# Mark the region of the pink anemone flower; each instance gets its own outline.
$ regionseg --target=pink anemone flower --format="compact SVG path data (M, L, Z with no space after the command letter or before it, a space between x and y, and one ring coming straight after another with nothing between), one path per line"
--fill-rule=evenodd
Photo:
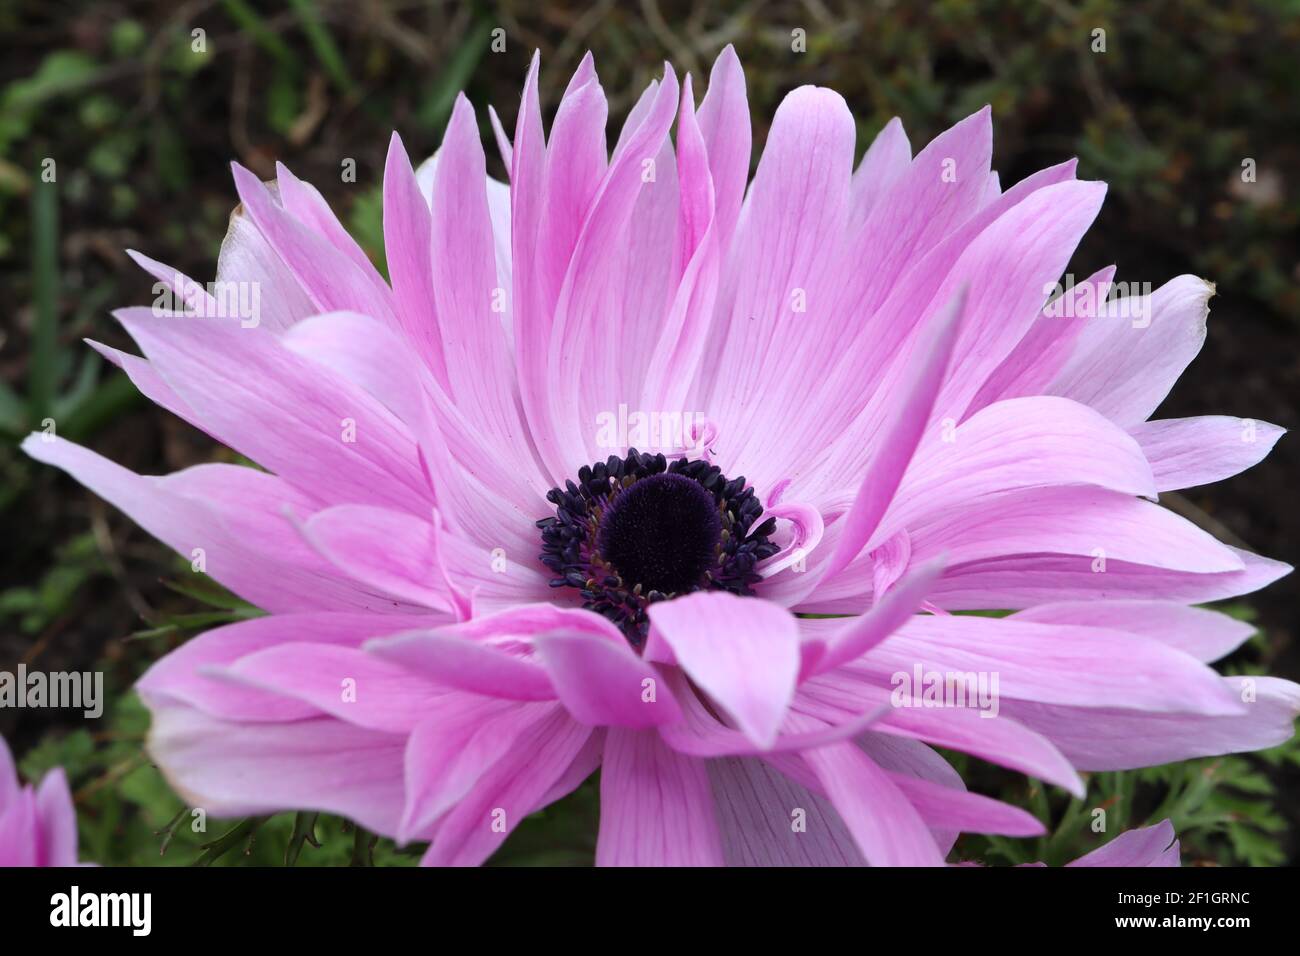
M1225 416L1148 421L1204 339L1211 285L1184 275L1149 293L1107 298L1112 268L1051 296L1106 192L1064 162L1004 190L992 168L990 110L969 116L914 155L899 122L886 125L854 171L855 119L836 92L803 86L779 105L753 180L745 77L730 47L715 62L701 106L670 68L644 92L608 151L605 97L588 55L544 131L534 58L512 138L491 114L509 185L489 178L473 108L459 98L438 156L415 171L394 135L383 176L384 279L314 189L281 167L271 188L236 165L239 198L211 288L137 255L177 305L117 312L145 357L95 345L152 399L261 466L213 464L146 478L51 435L28 438L27 452L66 471L267 615L201 634L155 664L138 687L154 718L149 750L182 797L218 816L304 808L337 812L401 841L428 841L427 864L481 864L522 819L600 772L599 864L942 864L959 831L1033 836L1042 826L1026 812L972 792L933 747L953 748L1082 794L1081 770L1126 768L1269 746L1290 737L1300 686L1269 678L1223 678L1207 665L1244 641L1250 628L1193 604L1250 592L1288 572L1288 566L1229 547L1155 502L1160 492L1228 477L1263 458L1282 430ZM950 613L977 608L1017 612L1003 619Z
M38 787L21 786L8 744L0 737L0 867L77 866L77 828L73 803L64 771L59 767L46 774Z

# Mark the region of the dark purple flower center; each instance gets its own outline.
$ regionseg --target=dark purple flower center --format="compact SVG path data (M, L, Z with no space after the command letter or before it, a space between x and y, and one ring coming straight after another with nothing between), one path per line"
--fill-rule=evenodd
M556 574L550 586L577 588L585 606L616 623L636 647L643 643L648 623L646 610L651 603L702 590L714 589L749 596L760 579L756 565L780 550L769 538L776 524L772 517L751 529L764 507L742 476L731 481L707 461L682 458L669 463L664 455L641 454L632 448L625 458L612 457L579 470L578 481L551 490L546 497L556 508L555 516L537 521L544 542L540 560Z

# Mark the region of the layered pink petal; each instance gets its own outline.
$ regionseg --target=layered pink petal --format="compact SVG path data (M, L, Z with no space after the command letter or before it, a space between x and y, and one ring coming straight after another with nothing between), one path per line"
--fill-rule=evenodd
M1068 363L1048 388L1048 393L1068 397L1089 405L1123 426L1130 427L1145 421L1169 392L1175 381L1199 351L1205 339L1209 299L1214 286L1194 276L1184 275L1171 280L1148 296L1131 296L1109 302L1096 318L1087 320Z
M305 223L284 205L278 204L264 185L249 170L233 163L234 180L244 209L266 241L288 268L315 307L314 312L345 311L361 312L395 325L390 292L368 263L360 264L350 253L342 251L316 229L319 223Z
M843 742L807 752L804 758L825 788L827 795L840 814L866 860L874 866L935 866L943 864L943 858L925 821L896 783L858 747Z
M320 363L362 389L382 404L420 438L424 430L423 374L419 366L408 360L407 345L398 333L374 319L357 313L339 312L314 316L299 322L286 332L281 341L293 352Z
M1107 601L1078 601L1039 605L1017 613L1013 619L1052 624L1082 625L1136 633L1157 639L1201 661L1210 662L1226 656L1248 639L1255 630L1250 624L1210 610L1186 606L1172 602L1111 600Z
M248 601L273 612L319 609L411 611L411 605L398 605L346 579L303 543L286 516L315 507L299 491L276 477L248 468L226 465L202 465L162 478L141 477L82 447L59 439L45 441L43 436L32 436L23 443L24 450L35 459L62 468L92 491L123 510L150 533L188 559L197 571L206 573Z
M555 704L526 704L461 695L448 695L434 702L410 735L405 757L405 779L406 801L397 840L404 841L428 832L438 820L454 807L497 762L507 758L521 733L555 713Z
M602 758L600 826L596 858L597 866L710 866L723 864L723 856L708 775L703 761L674 752L662 743L654 731L614 728L608 732Z
M560 630L538 635L534 640L535 654L548 673L557 694L574 719L585 724L623 728L646 728L677 721L680 714L674 695L655 667L634 653L626 643L613 643L589 632Z
M309 642L325 646L356 648L369 638L389 633L407 620L386 615L309 613L265 616L212 629L190 640L152 665L135 687L148 704L161 697L230 721L289 721L317 715L321 711L309 702L214 678L214 674L247 656L284 644Z
M359 727L396 734L408 733L419 723L432 702L446 692L414 672L384 661L357 648L305 642L282 643L246 655L224 668L209 668L212 676L243 683L310 704L319 711Z
M194 409L196 416L247 456L303 488L322 502L367 501L423 512L430 498L427 484L420 472L414 439L407 429L375 399L343 378L298 355L261 329L244 329L206 320L154 316L148 309L133 308L116 313L168 383Z
M146 747L172 786L189 806L200 807L217 817L270 814L286 810L313 809L342 815L377 833L396 833L404 800L402 762L407 737L359 727L327 716L284 722L254 723L223 721L184 706L157 699L150 701L152 722Z
M740 598L725 592L703 592L652 605L649 611L652 627L671 648L682 669L735 720L736 726L761 746L773 743L793 695L800 665L799 634L795 619L785 609L761 600Z
M955 749L1064 787L1081 796L1084 788L1078 774L1063 754L1047 738L1000 713L997 719L987 719L972 708L931 708L891 707L872 729L877 732L925 741L931 745ZM890 690L842 668L834 673L822 675L805 682L800 686L799 707L804 713L829 722L838 721L869 703L890 704Z
M1234 716L1212 716L1199 714L1155 713L1139 709L1062 707L1021 701L1005 701L1002 711L1052 740L1076 767L1085 770L1126 770L1200 757L1260 750L1283 743L1294 734L1294 721L1300 710L1300 685L1271 677L1222 677L1225 690L1241 704L1242 713Z
M555 787L561 781L577 786L568 771L585 747L592 733L591 729L570 719L558 706L547 715L523 729L505 755L480 776L464 796L437 823L431 844L422 861L426 866L481 865L522 820L547 802L563 795Z
M1245 565L1242 569L1208 573L1167 570L1117 560L1083 567L1078 557L1039 554L982 560L946 568L945 576L935 583L931 598L938 606L950 610L974 610L994 608L1020 608L1047 602L1108 598L1179 601L1189 603L1206 603L1243 595L1267 586L1292 570L1289 565L1232 548L1228 549Z
M215 285L223 296L223 305L216 314L238 319L242 324L259 326L275 334L280 334L298 321L321 311L295 275L255 223L242 204L231 213L228 229L219 251Z
M918 667L926 674L997 675L1000 700L1016 699L1081 706L1125 706L1151 711L1230 715L1244 712L1212 669L1166 644L1130 633L1097 628L967 616L918 616L850 668L890 686L901 686L896 675L912 675ZM913 687L912 696L919 696L921 688Z
M861 866L865 862L844 822L826 797L806 787L764 761L754 757L734 757L707 761L725 863L730 866Z
M524 468L529 457L516 402L514 368L504 321L510 307L508 291L500 285L496 267L494 236L487 199L485 159L472 109L462 94L456 102L434 173L432 192L432 282L452 398L476 435L491 449L509 450Z
M804 431L797 419L817 413L804 397L817 382L788 372L818 362L842 332L830 307L840 280L836 255L827 255L827 245L841 242L849 211L842 199L850 184L855 133L851 115L841 96L827 89L805 86L790 93L778 109L730 251L706 361L712 375L699 383L698 403L721 424L721 466L730 473L731 463L744 460L760 487L781 475L753 473L754 466L777 469L788 460L790 433ZM780 420L786 427L778 431L761 423Z
M438 571L443 565L435 526L397 511L365 505L340 505L314 513L302 526L302 534L331 564L360 585L391 596L401 602L452 614L456 613L456 599L446 578Z
M427 631L406 633L370 642L366 650L383 658L394 661L443 685L465 691L503 699L524 701L553 700L557 695L546 670L536 661L510 652L503 647L466 638L456 625Z

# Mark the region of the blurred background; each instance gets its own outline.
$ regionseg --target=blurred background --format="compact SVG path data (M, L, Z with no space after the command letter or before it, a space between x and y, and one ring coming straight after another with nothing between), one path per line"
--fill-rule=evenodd
M1206 347L1156 417L1222 412L1297 427L1300 386L1300 4L1295 0L829 2L526 2L497 4L363 1L9 2L0 7L0 496L0 669L104 670L111 706L102 721L65 711L0 710L0 731L31 778L60 763L70 770L87 858L106 863L410 863L415 857L337 821L307 816L223 822L199 834L140 749L147 718L128 688L149 662L198 631L252 612L219 590L194 591L171 553L71 480L20 455L16 441L52 416L60 432L143 474L234 456L154 406L80 341L87 336L133 351L107 310L152 301L152 282L122 251L133 247L200 280L210 280L234 200L232 158L270 179L277 159L317 186L381 266L380 180L390 131L399 130L413 159L432 154L459 89L477 106L493 175L505 178L486 123L491 103L511 130L530 53L542 51L542 105L548 116L584 51L593 50L615 124L667 58L701 90L716 52L732 42L746 69L757 157L773 112L786 91L811 82L841 91L858 119L859 155L890 116L901 116L914 148L987 102L994 108L994 160L1005 188L1038 168L1078 156L1080 178L1107 180L1110 196L1069 270L1079 277L1116 262L1119 279L1156 284L1187 271L1217 282ZM1094 846L1087 809L1106 806L1112 829L1173 816L1188 863L1274 865L1298 860L1300 747L1290 745L1262 755L1205 760L1130 774L1093 774L1083 803L959 756L972 787L1034 809L1052 830L1042 841L963 837L957 854L991 863L1067 859ZM1300 445L1288 436L1262 465L1229 481L1167 497L1169 504L1227 541L1296 564L1300 526L1294 488ZM1224 669L1300 678L1295 612L1300 585L1296 575L1225 608L1260 628ZM590 863L596 804L591 785L524 824L495 863ZM355 183L339 175L344 158L356 160ZM804 30L806 49L792 50L792 30ZM491 48L495 29L504 30L504 51ZM55 189L40 183L52 159Z

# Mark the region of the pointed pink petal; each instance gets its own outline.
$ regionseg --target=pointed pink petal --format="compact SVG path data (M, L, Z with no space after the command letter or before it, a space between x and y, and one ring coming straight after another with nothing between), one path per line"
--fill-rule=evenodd
M322 311L241 204L232 212L228 229L219 252L215 287L226 292L226 307L217 313L250 325L254 324L274 334L279 334L303 318ZM252 298L252 290L257 290L256 299Z
M846 623L838 630L825 638L825 652L812 662L811 673L820 673L834 669L866 653L908 621L916 611L942 570L942 561L934 561L910 572L866 613Z
M59 439L47 442L40 436L31 436L23 444L24 451L37 460L63 469L86 487L132 517L143 528L244 599L272 612L313 609L330 610L399 609L347 580L301 541L284 512L304 514L318 507L288 483L255 469L229 465L202 465L162 478L139 476L82 447ZM414 610L402 604L400 611Z
M385 168L383 191L383 223L385 252L398 322L437 382L444 388L450 388L435 303L431 257L432 217L400 138L394 133L390 142Z
M793 695L799 668L799 634L795 619L783 608L759 599L738 597L725 592L703 592L652 605L649 612L652 625L671 648L682 669L735 720L737 727L762 747L773 743Z
M892 707L872 729L872 733L890 734L922 740L934 746L955 749L1064 787L1079 796L1084 792L1082 781L1066 759L1047 738L1002 714L996 719L983 718L978 711L967 708L924 708ZM799 703L803 712L829 722L836 722L869 704L890 702L890 686L873 683L843 667L839 671L818 676L801 685Z
M488 109L489 119L501 159L508 173L512 167L513 159L513 149L508 135L494 107L489 104Z
M204 430L195 413L159 374L149 361L133 354L127 353L87 338L86 343L97 352L124 372L140 392L146 398L200 430ZM224 443L219 436L209 433L214 440Z
M1026 607L1043 602L1096 599L1098 574L1090 567L1081 567L1078 556L1037 555L982 560L948 567L944 576L933 587L932 600L946 610L971 610ZM1199 604L1240 596L1267 586L1293 570L1289 565L1239 550L1228 548L1245 565L1242 570L1202 573L1166 570L1126 562L1108 561L1105 566L1105 593L1108 598L1171 600ZM834 614L834 606L812 609Z
M860 749L851 743L841 743L805 752L804 758L822 783L830 800L842 817L864 857L872 866L942 866L943 858L925 821L893 780Z
M164 292L183 300L186 312L191 312L203 316L216 316L220 314L220 305L215 297L201 284L171 267L150 258L134 250L127 249L126 253L137 264L161 283L162 288L156 284L153 290L156 296Z
M466 638L456 624L444 628L400 634L370 642L365 646L368 652L400 664L438 683L465 691L498 698L523 701L555 700L556 693L544 668L536 661L508 652L500 646Z
M924 147L874 206L867 219L859 245L875 263L876 289L887 292L888 277L896 275L910 262L914 262L976 213L987 183L992 147L991 109L985 107L945 131ZM880 303L880 291L869 292L864 304L872 310Z
M54 867L68 867L77 865L77 845L78 839L76 817L72 797L63 767L56 767L45 775L36 791L35 798L36 821L40 838L41 866Z
M752 137L744 73L733 47L729 43L719 54L711 69L707 89L697 115L700 133L708 156L709 171L716 199L717 236L720 247L726 248L734 231L748 179Z
M1168 819L1149 827L1123 832L1101 847L1065 865L1067 866L1091 867L1180 867L1179 843L1176 839L1172 823Z
M907 525L912 545L918 560L941 552L953 567L971 562L1008 556L1073 555L1079 570L1090 571L1099 556L1111 561L1200 573L1240 570L1245 566L1237 554L1184 518L1159 505L1114 491L1076 486L1030 488L998 495L974 507L969 499L956 502Z
M1149 296L1131 297L1108 303L1097 318L1086 321L1069 362L1047 390L1049 394L1062 395L1087 404L1127 428L1145 421L1169 392L1177 378L1198 353L1205 339L1209 300L1214 286L1192 275L1182 275L1166 283Z
M276 162L278 195L285 210L310 230L323 237L336 249L347 257L376 290L377 297L386 302L390 300L391 292L366 253L337 218L322 195L311 185L297 178L282 163Z
M1129 429L1151 464L1159 490L1175 490L1213 483L1242 472L1263 460L1286 429L1265 422L1224 416L1199 416L1190 418L1157 420L1139 423Z
M204 669L213 676L263 689L311 704L314 708L356 726L396 734L409 733L427 712L431 702L447 693L420 675L352 647L303 642L282 643L247 654L225 667Z
M961 256L937 294L939 301L961 288L970 287L966 313L946 383L936 403L936 414L961 422L980 389L1020 341L1040 313L1045 299L1044 290L1060 277L1079 242L1098 214L1107 189L1103 183L1072 180L1043 187L1025 198L981 233Z
M914 361L903 375L902 392L892 413L881 425L876 447L862 478L852 505L844 518L839 540L829 562L822 571L823 579L832 577L846 567L875 534L909 468L931 415L934 400L941 386L961 320L964 296L960 294L951 304L946 317L936 324L929 338L919 347Z
M842 97L830 90L806 85L789 93L778 108L727 257L719 300L705 362L711 373L701 388L702 407L719 422L723 445L721 465L730 474L732 461L764 462L776 472L788 461L790 444L799 444L805 425L791 420L815 417L819 404L801 400L815 380L789 371L825 364L825 354L844 334L830 307L842 281L839 255L827 251L841 246L850 210L844 200L851 180L855 131L852 116ZM749 476L761 485L771 477L751 471Z
M676 257L683 260L676 290L663 322L650 322L642 334L651 357L644 370L632 369L633 374L644 376L641 386L646 406L652 409L683 408L708 341L720 270L720 233L715 214L715 195L702 134L693 107L690 76L684 81L678 117L677 158L680 204L677 219Z
M623 332L622 322L608 322L608 315L622 311L625 270L610 267L611 259L618 256L642 191L659 189L657 164L655 181L644 180L645 162L659 156L677 110L679 89L675 75L666 67L665 79L655 96L650 112L627 141L625 152L614 157L595 197L571 257L555 308L547 354L546 379L556 434L539 436L544 441L553 436L559 455L543 453L544 460L569 462L598 460L608 451L597 446L595 427L574 427L573 423L597 423L600 412L615 409L628 398L621 363L616 361Z
M1021 809L987 797L902 774L890 773L889 777L929 826L952 830L1020 837L1042 836L1046 831L1042 823L1031 814Z
M190 640L155 662L135 686L152 708L152 699L166 697L219 718L237 721L288 721L316 715L320 712L308 703L214 678L212 674L250 654L283 644L309 642L355 648L373 636L387 634L406 619L389 615L313 613L289 613L256 618L212 629Z
M511 306L497 275L494 236L487 199L485 159L472 108L462 94L457 100L434 173L432 201L432 281L452 397L473 428L490 447L519 452L522 428L514 395L515 375L503 318Z
M543 301L550 308L554 307L585 219L601 183L607 167L605 133L608 108L604 93L588 55L571 82L556 112L547 144L543 207L539 229L547 240L534 251Z
M906 787L900 780L919 780L936 785L946 790L965 793L966 786L960 774L935 749L920 741L874 730L860 736L857 741L858 746L907 793ZM926 822L941 854L946 857L960 836L961 828L943 819L941 813L928 813L924 802L911 801Z
M865 152L853 178L852 192L855 222L863 222L876 205L908 170L912 159L911 146L900 119L894 116L880 131Z

